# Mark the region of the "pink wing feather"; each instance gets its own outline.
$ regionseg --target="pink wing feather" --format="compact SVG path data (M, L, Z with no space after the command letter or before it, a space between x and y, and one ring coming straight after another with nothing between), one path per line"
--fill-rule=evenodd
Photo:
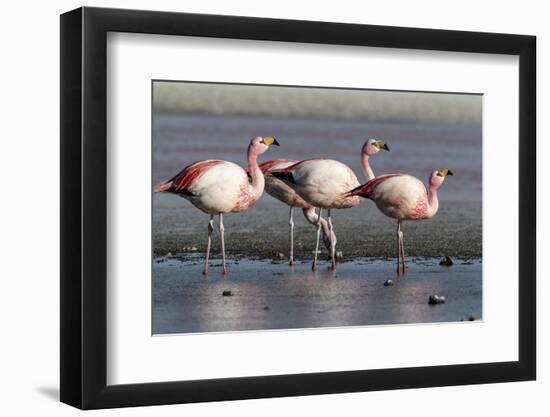
M172 179L163 182L157 185L154 190L156 192L161 192L184 193L192 184L199 177L210 168L223 162L219 160L205 160L196 162L184 168L176 175Z
M378 176L371 180L361 185L346 193L347 196L360 196L368 199L370 195L375 188L387 179L403 175L403 174L398 173L396 174L390 174Z

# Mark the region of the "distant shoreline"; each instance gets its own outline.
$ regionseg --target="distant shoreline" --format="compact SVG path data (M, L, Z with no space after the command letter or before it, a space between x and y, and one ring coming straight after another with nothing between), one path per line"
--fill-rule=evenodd
M482 120L482 94L401 91L358 89L330 88L211 83L155 81L153 89L153 112L181 113L203 115L251 116L293 118L308 118L330 120L355 120L405 122L423 122L480 125Z

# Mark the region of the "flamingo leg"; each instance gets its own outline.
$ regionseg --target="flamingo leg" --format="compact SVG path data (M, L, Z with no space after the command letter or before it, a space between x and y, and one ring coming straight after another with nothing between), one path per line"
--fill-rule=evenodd
M400 221L398 221L397 226L396 236L397 246L397 273L399 276L400 272L401 250L400 229Z
M293 208L294 207L290 206L289 220L290 238L290 248L289 265L291 266L295 264L294 257L294 229L293 212Z
M219 228L221 240L222 254L222 274L224 274L225 275L227 271L226 268L225 246L224 237L224 231L225 229L223 223L223 213L219 213Z
M314 258L312 266L312 270L315 271L317 266L317 260L319 248L319 244L321 227L321 218L322 210L323 209L319 208L319 212L316 225L317 225L316 244L314 255Z
M332 210L328 209L328 219L330 238L331 263L331 267L334 272L336 269L336 262L335 247L335 243L333 237L333 226L331 218L331 211Z
M402 272L405 273L407 268L406 265L405 255L404 248L404 236L403 232L400 226L399 231L400 250L402 263Z
M214 222L213 218L215 216L211 215L209 220L208 227L208 239L207 244L206 253L203 271L203 275L207 275L208 273L208 263L211 245L211 239L212 233L214 229Z

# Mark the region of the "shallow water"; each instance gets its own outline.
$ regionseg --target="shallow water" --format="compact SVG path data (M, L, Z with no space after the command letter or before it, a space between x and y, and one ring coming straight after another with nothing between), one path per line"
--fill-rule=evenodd
M207 279L201 274L202 266L200 258L182 261L174 258L156 258L153 268L154 284L153 334L214 332L254 330L308 328L461 321L470 316L482 318L482 288L481 271L481 260L459 261L450 267L440 266L438 259L411 259L408 273L398 278L395 273L395 262L369 259L365 258L340 264L335 273L326 269L328 264L323 261L316 273L311 271L309 262L300 263L290 269L287 263L245 259L229 261L227 276L221 277L219 264L213 262ZM446 304L428 305L429 296L434 294L446 296ZM394 286L383 286L387 279L393 279ZM225 290L231 291L232 296L222 296Z

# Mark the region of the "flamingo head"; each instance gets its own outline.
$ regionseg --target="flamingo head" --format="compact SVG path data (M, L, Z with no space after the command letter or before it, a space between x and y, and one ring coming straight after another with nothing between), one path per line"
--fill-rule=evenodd
M272 145L281 146L274 137L259 137L259 136L252 139L249 146L249 149L253 154L258 155L262 154L267 151L268 147Z
M362 153L371 156L377 153L381 150L384 150L389 151L389 147L387 145L383 140L369 139L364 143L362 150Z
M429 180L430 187L439 188L444 181L446 176L453 176L453 173L447 168L441 168L443 169L436 170L431 173Z

